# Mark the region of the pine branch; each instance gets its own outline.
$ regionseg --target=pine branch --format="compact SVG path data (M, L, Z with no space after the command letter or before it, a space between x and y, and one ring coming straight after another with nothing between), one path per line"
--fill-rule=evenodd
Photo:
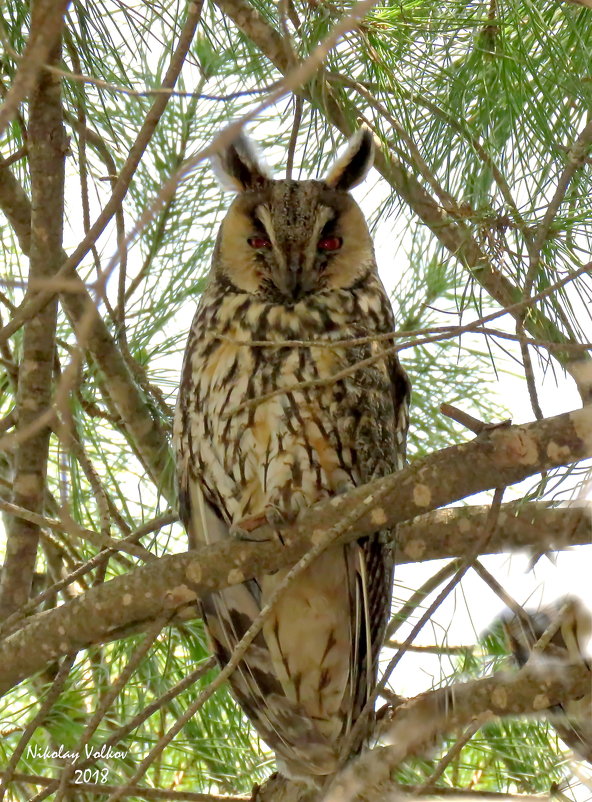
M589 506L559 507L544 503L532 503L517 501L502 505L497 528L489 553L529 549L538 549L542 539L544 543L540 550L556 550L590 542L591 522L591 512ZM468 540L483 527L489 511L489 506L470 506L438 510L401 524L397 527L396 542L397 546L396 559L398 564L423 560L440 559L463 554Z
M480 715L504 716L537 713L546 708L584 697L590 688L590 671L582 662L575 664L558 662L546 662L544 668L526 666L522 671L512 674L501 672L490 677L427 692L396 708L390 721L383 723L380 738L391 745L372 749L350 764L334 782L323 802L371 802L384 798L392 784L391 775L402 762L412 756L421 755L431 748L446 734L460 727L467 727Z
M0 693L43 667L47 661L105 639L130 626L141 626L165 612L194 606L196 597L294 564L350 516L356 524L345 528L337 543L352 540L415 518L434 509L483 490L512 484L540 472L592 456L592 407L540 421L487 431L469 443L444 449L402 471L313 506L298 524L282 531L282 545L275 540L271 529L258 532L266 541L254 543L229 540L185 554L168 556L90 590L56 610L36 616L0 644ZM409 544L399 543L408 559L425 560L433 530L428 540L413 536ZM509 548L505 519L486 548L491 549ZM464 555L473 544L470 523L463 533L452 538ZM531 530L537 548L546 549L546 530ZM583 524L576 529L584 542L591 542ZM574 510L567 511L566 520L573 523ZM458 556L453 552L441 556Z

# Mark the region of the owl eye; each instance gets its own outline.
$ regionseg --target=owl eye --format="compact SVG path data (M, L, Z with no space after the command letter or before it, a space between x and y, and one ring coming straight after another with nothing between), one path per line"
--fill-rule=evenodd
M267 249L271 248L271 241L263 237L255 236L247 239L248 244L253 248L257 250Z
M321 251L336 251L340 249L343 241L341 237L332 236L330 237L325 237L320 239L317 244L317 249Z

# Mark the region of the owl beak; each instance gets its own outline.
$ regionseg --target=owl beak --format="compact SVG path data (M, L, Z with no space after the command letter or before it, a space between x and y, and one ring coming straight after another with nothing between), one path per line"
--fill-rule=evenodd
M289 262L289 268L287 272L287 281L290 295L295 298L300 297L302 286L302 280L303 272L302 265L299 260L293 259Z
M305 295L309 288L304 278L304 272L302 262L298 259L293 258L287 261L286 268L278 274L275 282L281 293L291 300L298 300Z

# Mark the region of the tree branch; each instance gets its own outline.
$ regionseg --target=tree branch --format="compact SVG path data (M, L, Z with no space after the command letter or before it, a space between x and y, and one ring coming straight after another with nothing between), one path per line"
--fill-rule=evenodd
M303 515L300 522L282 532L283 544L278 543L271 530L260 529L259 535L270 540L254 543L229 540L185 554L166 556L128 574L93 588L58 609L35 616L26 626L0 643L0 694L61 655L108 638L116 638L119 630L149 622L165 611L190 605L193 616L195 598L260 574L266 574L296 563L329 529L356 512L357 522L343 532L343 540L352 540L398 524L475 493L502 485L511 485L539 472L592 456L592 408L587 408L533 423L487 431L469 443L446 448L401 471L315 505ZM418 536L413 530L407 543L398 536L400 552L409 560L422 560L432 556L454 556L429 552L432 533L423 526ZM564 534L565 542L591 542L586 516L571 509L565 515L572 529ZM526 520L537 521L536 528L519 524L521 546L525 546L529 530L536 549L546 548L545 530L539 531L541 520L527 505ZM517 515L504 516L487 548L501 550L508 547L507 532ZM451 538L463 554L472 545L470 521L461 533L453 531ZM555 547L562 536L551 530ZM373 500L381 494L380 506Z
M531 549L543 551L565 549L572 545L589 543L592 538L592 514L589 506L555 507L545 503L528 503L518 501L502 505L496 531L488 549L485 553L496 553L501 551ZM489 506L470 506L444 509L431 512L399 525L397 529L395 559L398 564L458 556L462 556L475 532L482 530L488 514Z
M383 799L392 785L391 774L407 758L422 754L440 740L447 732L470 725L477 716L489 713L500 717L541 712L552 706L585 696L589 692L591 677L589 669L581 663L575 664L548 661L543 668L532 666L512 674L500 672L490 677L424 693L395 709L389 722L384 722L380 738L390 744L369 751L353 762L337 777L323 802L352 802L356 800L367 802Z
M62 116L60 79L46 72L42 72L30 98L29 140L28 145L32 193L31 213L29 218L30 234L30 282L52 277L60 267L62 249L66 139ZM25 324L23 350L19 371L16 411L18 423L17 431L25 430L50 406L53 383L57 305L55 300ZM6 553L0 588L0 620L25 603L30 595L39 539L39 526L21 518L9 518ZM33 436L20 443L15 453L12 501L16 505L41 514L44 507L48 449L51 429L47 424ZM50 23L50 60L56 63L60 59L61 41L59 36L64 16L53 9L57 22L49 15L45 0L35 0L32 6L31 38L41 40L46 36L45 27ZM27 297L34 293L29 286Z

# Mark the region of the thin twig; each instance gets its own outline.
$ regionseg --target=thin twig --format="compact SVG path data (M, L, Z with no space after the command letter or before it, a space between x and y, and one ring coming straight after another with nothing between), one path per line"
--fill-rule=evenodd
M105 536L97 532L81 527L73 520L65 516L60 520L51 519L27 509L0 499L0 509L15 517L29 522L39 527L45 527L58 532L65 532L92 543L100 548L106 548L128 553L144 561L154 561L156 557L141 546Z
M465 656L476 652L475 646L449 646L436 644L428 645L409 644L405 647L407 652L441 655L452 655ZM390 649L397 650L403 648L403 642L388 640L384 642L384 646Z
M523 608L503 587L483 565L480 560L476 559L472 564L472 568L480 577L514 614L524 622L529 622L528 615Z
M493 713L487 712L479 715L465 730L457 739L452 747L442 759L438 763L435 769L426 780L414 790L414 796L418 795L426 792L428 788L432 787L443 774L447 767L460 755L461 751L483 725L494 718Z
M474 417L468 413L448 403L442 403L440 406L440 412L444 415L457 422L477 435L486 430L488 426L486 423Z
M272 91L276 87L277 81L270 85L248 90L244 90L221 95L204 94L199 88L193 91L185 91L167 87L163 83L161 87L138 89L133 89L78 72L69 71L50 65L45 64L42 68L66 80L84 84L88 84L118 94L138 98L163 96L167 98L179 98L200 99L224 102L235 99L257 95Z
M147 631L140 644L135 648L126 665L117 678L105 693L94 713L86 725L83 733L77 743L77 750L81 751L89 743L92 736L101 723L108 709L126 685L132 674L145 657L168 620L171 614L160 616ZM76 762L72 762L63 769L54 802L61 802L67 791L67 784L77 767ZM35 796L31 802L39 802L48 795L47 790Z
M290 180L292 176L293 167L298 135L301 123L303 108L303 98L299 95L294 95L294 117L289 145L288 149L286 165L286 179Z
M429 595L444 581L457 572L462 563L462 558L456 558L445 565L425 581L420 588L416 589L403 605L392 618L386 629L385 638L390 640L393 636L408 619L413 612L424 602L425 598ZM397 648L401 649L404 645L400 644Z
M520 348L529 397L533 412L537 420L542 420L544 416L538 397L532 362L528 348L528 343L525 336L523 323L519 320L516 324L516 332Z
M55 677L48 691L44 694L42 702L35 716L30 720L15 747L7 766L0 775L0 802L3 800L9 784L14 776L14 771L29 741L37 729L45 723L54 704L61 692L76 658L77 653L72 653L64 658Z

